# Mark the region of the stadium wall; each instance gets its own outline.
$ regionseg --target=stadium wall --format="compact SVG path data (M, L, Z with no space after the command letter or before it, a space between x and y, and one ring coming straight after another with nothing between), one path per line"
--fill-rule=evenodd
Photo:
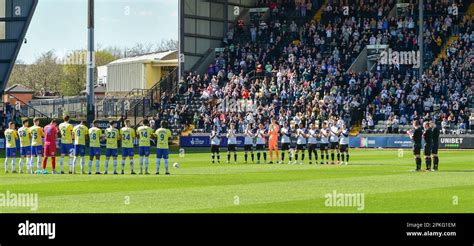
M408 136L402 135L384 135L366 134L350 138L350 147L353 148L412 148L412 141ZM442 135L440 138L440 149L474 149L474 136L466 135ZM181 147L210 147L210 140L209 136L181 136L179 142ZM243 147L244 137L243 135L237 137L237 144L239 147ZM221 147L227 147L227 137L221 137Z

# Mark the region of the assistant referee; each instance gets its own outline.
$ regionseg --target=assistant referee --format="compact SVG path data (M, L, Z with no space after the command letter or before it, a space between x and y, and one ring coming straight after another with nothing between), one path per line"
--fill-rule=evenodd
M425 142L424 149L424 154L426 166L426 170L429 171L431 171L431 155L432 141L432 131L430 125L428 121L427 121L423 123L424 132L423 130L423 138Z
M412 131L408 131L408 133L413 142L413 154L415 155L416 169L415 171L420 171L421 169L421 163L420 152L422 144L422 138L423 132L420 126L420 124L418 120L414 120L412 124L414 128L414 130Z
M431 152L433 163L433 169L434 171L438 171L438 167L439 159L438 155L439 141L440 130L437 126L435 122L432 119L430 122L430 126L432 130L432 145Z

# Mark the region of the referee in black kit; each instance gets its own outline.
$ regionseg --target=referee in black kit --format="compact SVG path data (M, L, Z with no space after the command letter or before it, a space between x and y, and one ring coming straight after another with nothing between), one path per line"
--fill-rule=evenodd
M424 154L426 166L426 170L429 171L431 171L431 151L433 139L432 138L432 131L430 125L431 124L427 121L426 120L423 124L424 131L423 132L423 138L425 142L424 149Z
M438 156L439 140L440 130L437 126L435 122L432 120L430 121L430 125L432 132L432 143L431 152L433 163L433 171L438 171L438 166L439 160Z
M414 171L420 171L421 169L421 161L420 152L422 144L422 138L423 132L420 126L420 124L418 120L414 120L413 123L414 130L412 131L408 131L408 133L413 142L413 153L415 156L416 166L416 170Z

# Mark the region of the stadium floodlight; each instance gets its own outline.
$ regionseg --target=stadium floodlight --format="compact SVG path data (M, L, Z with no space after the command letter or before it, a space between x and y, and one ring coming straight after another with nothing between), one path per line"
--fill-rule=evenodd
M95 114L94 111L94 81L93 77L94 73L94 18L94 0L88 0L88 45L87 60L86 83L87 105L87 121L88 125L91 124L94 119Z
M419 64L420 62L419 71L419 77L421 80L423 72L424 52L424 40L423 35L424 37L423 24L424 21L423 16L423 0L419 0L419 33L418 37L419 43L420 59Z

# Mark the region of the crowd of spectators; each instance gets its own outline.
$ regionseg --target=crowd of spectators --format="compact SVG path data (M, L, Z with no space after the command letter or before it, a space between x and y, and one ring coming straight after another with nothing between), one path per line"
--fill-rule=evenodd
M440 6L451 6L451 1L435 0L425 3L428 15L424 22L425 57L432 61L441 51L442 46L450 35L458 35L460 39L449 46L446 57L425 72L420 80L417 68L412 65L389 65L379 64L371 71L358 73L348 69L367 44L386 44L395 51L418 50L417 12L410 9L401 17L387 17L395 5L395 0L328 1L320 22L314 21L312 17L319 6L317 1L292 1L277 3L273 1L260 1L271 8L268 16L261 15L250 23L231 28L225 40L226 47L216 58L205 74L189 73L179 85L179 95L190 102L199 97L198 108L188 108L188 103L175 111L179 116L181 112L198 128L208 132L214 124L224 129L229 122L235 123L238 131L242 131L247 124L265 122L273 116L280 122L320 122L335 117L345 121L348 126L361 123L363 129L371 129L381 121L386 121L388 133L399 133L399 125L406 125L416 118L434 118L440 125L447 120L446 129L467 129L469 125L469 103L472 99L471 82L473 78L473 52L472 45L474 38L472 19L451 16L452 10L442 11ZM345 16L343 6L349 6L349 14Z

